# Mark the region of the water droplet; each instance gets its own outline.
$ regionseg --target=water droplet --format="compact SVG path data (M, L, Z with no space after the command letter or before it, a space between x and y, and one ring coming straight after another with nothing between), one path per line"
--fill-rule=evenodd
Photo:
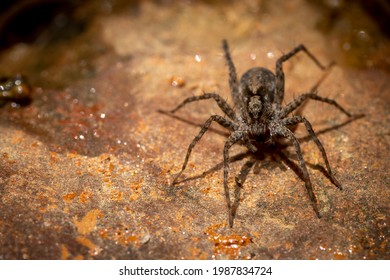
M195 55L195 61L197 62L201 62L202 59L200 55L196 54L198 55Z

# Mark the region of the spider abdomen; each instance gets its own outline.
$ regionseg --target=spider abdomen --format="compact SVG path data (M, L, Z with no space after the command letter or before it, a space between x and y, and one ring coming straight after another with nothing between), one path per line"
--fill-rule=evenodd
M269 70L265 68L261 67L256 67L250 69L243 74L240 81L240 88L243 98L250 99L253 95L259 96L262 102L267 102L272 103L274 99L275 85L275 75ZM246 103L244 99L245 105L248 105L249 99Z

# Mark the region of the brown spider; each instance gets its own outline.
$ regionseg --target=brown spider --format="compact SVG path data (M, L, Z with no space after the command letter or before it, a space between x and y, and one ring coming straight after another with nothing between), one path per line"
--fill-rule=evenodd
M292 100L283 107L281 105L284 98L284 80L283 63L302 50L310 57L319 68L325 70L324 66L301 44L288 53L281 56L276 62L276 73L274 74L268 69L260 67L251 68L242 76L238 84L235 67L231 58L227 41L223 39L223 49L229 69L229 84L235 110L219 95L214 93L205 93L199 96L189 97L168 113L174 113L187 104L196 101L213 98L226 116L212 115L203 125L199 133L190 144L181 170L174 178L171 185L176 184L186 167L192 150L210 126L212 122L216 122L230 131L230 135L225 143L223 153L224 187L228 212L229 227L233 225L233 215L228 184L229 160L229 149L238 142L246 146L250 152L255 153L263 144L272 145L278 137L283 137L293 143L307 191L317 217L321 217L305 162L303 158L299 142L293 132L288 128L300 123L304 124L311 138L317 146L323 157L329 177L338 188L343 189L335 177L329 164L325 150L315 133L309 121L304 116L288 116L306 100L311 99L333 105L349 117L353 116L344 109L334 100L318 96L313 88L311 92L303 94Z

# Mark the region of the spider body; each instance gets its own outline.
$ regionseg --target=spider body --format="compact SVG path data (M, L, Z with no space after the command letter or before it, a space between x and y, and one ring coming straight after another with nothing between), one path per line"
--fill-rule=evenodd
M251 68L251 69L244 73L240 81L239 88L239 95L242 100L238 102L242 104L239 106L242 114L241 116L243 123L249 125L248 134L248 138L260 143L265 141L270 138L269 122L274 118L274 112L273 105L275 85L275 76L272 72L265 68L259 67Z
M243 74L238 83L235 67L231 58L227 42L223 40L223 48L229 71L229 85L232 98L235 106L231 107L222 97L214 93L206 93L202 95L187 98L169 113L174 113L188 103L213 98L226 116L213 115L203 125L199 133L190 144L181 170L174 178L172 184L176 184L178 179L186 168L192 150L210 126L212 122L216 122L230 131L230 135L225 142L223 153L224 188L228 212L228 220L231 228L233 224L233 211L230 200L230 194L228 186L229 162L229 150L234 144L241 143L254 153L265 144L273 144L277 138L285 138L293 144L297 157L300 170L304 179L307 192L317 216L321 217L317 204L317 200L314 194L311 182L298 140L290 128L300 123L304 124L311 138L315 142L323 157L330 180L340 189L342 188L340 184L336 179L329 164L325 150L315 133L309 121L304 116L288 116L306 100L310 99L329 104L337 108L349 117L352 116L334 100L318 96L314 89L310 92L301 95L289 102L283 108L281 105L284 98L284 80L283 63L300 51L305 52L323 71L325 67L301 44L288 53L280 57L276 62L276 69L275 74L266 68L260 67L251 68Z

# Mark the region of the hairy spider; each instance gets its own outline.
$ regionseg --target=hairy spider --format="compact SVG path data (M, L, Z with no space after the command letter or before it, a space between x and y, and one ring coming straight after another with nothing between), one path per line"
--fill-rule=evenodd
M264 144L274 144L277 138L282 137L292 142L297 156L298 162L305 184L307 192L317 216L321 217L317 204L317 200L313 190L306 164L303 158L299 142L290 127L300 123L304 124L311 138L315 143L323 157L330 180L340 189L342 188L332 171L324 148L314 131L309 121L304 116L288 116L306 100L310 99L330 104L337 108L349 117L353 116L343 108L334 100L318 96L315 90L298 96L282 108L282 102L284 98L284 87L285 81L283 69L283 63L301 51L307 54L320 69L325 70L324 66L302 44L280 57L276 62L276 70L275 74L263 67L252 68L245 72L238 83L235 67L229 51L227 40L223 40L223 48L229 71L229 82L230 90L234 103L234 110L220 95L213 93L206 93L202 95L187 98L169 113L174 113L188 103L213 98L226 116L212 115L203 125L199 133L190 144L182 167L179 173L175 176L171 185L176 184L178 179L186 168L192 150L214 121L230 131L230 135L225 143L223 153L223 182L227 205L229 226L233 226L233 215L228 184L229 162L229 150L235 143L241 143L254 153Z

